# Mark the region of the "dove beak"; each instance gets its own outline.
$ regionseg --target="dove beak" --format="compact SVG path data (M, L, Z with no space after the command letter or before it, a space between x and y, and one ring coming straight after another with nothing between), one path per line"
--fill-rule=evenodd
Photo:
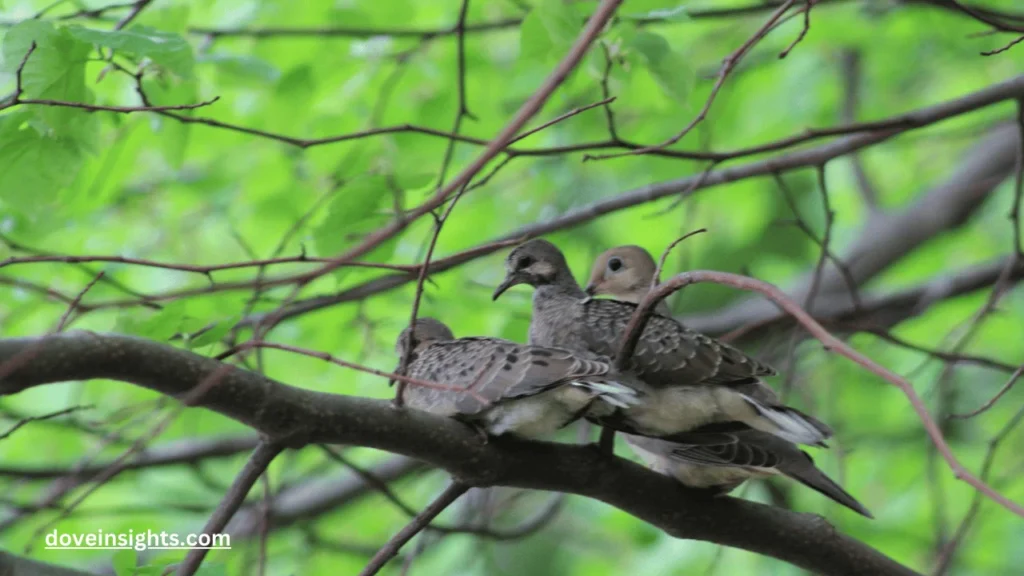
M584 289L585 293L590 296L595 296L597 293L597 285L593 282L588 284Z
M497 300L505 291L513 286L524 283L525 281L519 274L510 272L495 290L492 296L492 300Z

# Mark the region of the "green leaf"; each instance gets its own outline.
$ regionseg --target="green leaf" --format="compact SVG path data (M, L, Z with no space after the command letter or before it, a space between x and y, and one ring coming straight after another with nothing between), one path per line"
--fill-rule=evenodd
M35 121L31 111L22 110L0 117L0 200L27 214L37 213L49 207L57 197L60 190L72 182L82 165L84 157L81 145L72 139L60 136Z
M135 572L136 563L136 554L135 550L130 549L128 550L119 550L113 555L112 560L113 568L117 576L133 576Z
M88 44L80 41L69 34L66 29L54 29L50 23L36 20L29 20L13 26L4 37L2 49L3 59L3 71L14 74L25 61L21 75L23 91L22 97L28 99L41 99L85 103L92 103L92 96L85 84L85 65L91 48ZM49 129L62 136L85 140L95 122L87 112L69 107L40 106L33 109L33 113L45 122ZM34 42L36 46L29 58L24 60Z
M183 78L191 78L193 73L194 59L191 47L185 39L178 34L137 25L125 30L114 30L110 31L84 28L75 26L67 29L70 34L82 41L149 59L173 73Z
M186 80L167 74L147 74L142 81L143 90L152 105L176 105L194 103L198 101L198 88L195 80ZM169 117L153 115L149 118L152 129L160 135L158 139L161 150L168 163L175 169L180 169L183 164L191 130L191 125ZM196 110L181 110L174 113L183 116L193 116Z
M238 315L234 315L216 321L207 329L194 338L190 338L186 343L188 348L192 349L201 347L219 342L237 323L242 318Z
M527 60L544 60L551 53L553 45L548 32L541 19L539 12L535 10L527 14L520 27L520 57Z
M639 52L646 60L649 66L657 66L671 51L671 47L665 38L660 35L648 32L638 32L631 37L629 47Z
M175 5L165 6L157 8L149 7L146 10L142 11L136 21L138 24L165 31L185 35L187 31L189 20L190 7L186 5L176 4Z
M382 219L376 212L386 199L390 202L391 194L384 176L374 175L360 177L345 184L330 203L325 219L314 232L314 238L318 255L325 257L334 256L342 252L345 247L361 241L360 236L373 229Z
M638 32L629 38L627 48L634 50L641 55L649 71L662 89L669 97L678 102L685 102L692 90L694 72L682 55L673 51L663 36L648 32Z
M281 76L281 72L274 66L265 60L253 56L226 54L221 53L205 55L199 59L199 63L212 63L219 72L223 72L235 79L250 81L254 81L261 84L277 82Z
M569 3L558 1L544 1L539 3L526 17L520 27L520 57L532 60L545 60L557 52L563 51L571 45L582 26L583 22Z
M574 41L584 22L578 16L571 3L555 0L541 1L534 9L553 43L557 46L568 46Z
M146 317L140 318L140 312L125 313L119 317L116 326L116 330L160 341L166 341L176 334L185 334L195 332L205 327L209 322L205 319L193 317L188 314L187 303L186 301L168 303L160 310Z

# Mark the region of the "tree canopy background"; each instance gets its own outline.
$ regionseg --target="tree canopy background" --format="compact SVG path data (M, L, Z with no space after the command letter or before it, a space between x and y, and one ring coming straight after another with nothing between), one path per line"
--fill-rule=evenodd
M832 450L814 450L815 462L875 512L869 521L790 481L753 482L733 495L824 517L837 530L924 574L1016 575L1024 563L1022 386L1012 387L1024 358L1020 209L1024 88L1024 14L1015 0L693 2L628 0L588 39L583 24L617 2L539 0L441 1L141 0L134 2L3 0L0 126L0 343L67 330L123 333L213 356L233 350L227 361L305 390L383 399L393 396L386 377L341 367L309 352L390 372L398 362L392 348L420 294L419 315L442 318L459 336L492 335L524 342L530 314L529 291L519 288L492 304L508 245L541 234L562 247L581 282L596 254L616 244L639 244L658 256L678 236L705 227L668 256L663 277L699 268L743 273L782 287L832 333L914 386L956 458L991 494L959 480L901 389L829 350L762 297L717 284L691 286L669 297L674 313L689 326L728 340L781 369L772 386L838 431ZM83 570L133 574L131 552L42 550L44 533L201 530L258 443L252 427L146 389L83 376L80 381L36 387L0 399L0 547L9 553ZM383 570L390 574L800 574L802 569L776 558L696 539L678 539L624 511L585 497L502 488L465 497L439 518L447 530L425 532ZM444 487L449 474L417 461L362 446L308 447L279 454L229 525L235 548L207 556L201 574L353 574ZM157 573L185 553L148 551L138 559ZM514 117L529 119L513 143L494 140ZM25 363L0 354L0 386ZM534 116L515 115L532 97L543 104ZM428 252L434 262L425 284L417 280ZM244 348L260 340L292 349ZM563 81L551 73L562 62L571 66ZM491 147L481 169L466 172ZM574 62L573 47L590 47Z

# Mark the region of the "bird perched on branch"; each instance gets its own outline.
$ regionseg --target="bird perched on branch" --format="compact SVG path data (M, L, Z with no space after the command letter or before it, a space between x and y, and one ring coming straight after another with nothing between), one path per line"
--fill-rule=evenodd
M717 493L728 493L749 478L782 474L807 486L867 517L872 517L867 509L815 465L811 457L793 443L757 430L740 430L728 433L708 434L702 438L698 429L691 433L691 442L686 444L628 434L624 435L626 441L648 466L658 472L675 478L686 486L709 489ZM657 268L650 254L639 246L622 246L607 250L595 260L585 292L590 295L607 295L621 301L638 304L652 289ZM759 380L743 386L744 392L763 403L779 403L778 397L772 389ZM667 315L668 309L663 300L656 312Z
M819 421L795 409L776 403L761 402L739 388L756 381L759 377L776 373L773 369L732 347L684 327L669 317L653 313L645 326L635 350L623 369L636 375L646 386L644 402L612 410L610 415L594 419L602 424L625 432L660 437L684 433L709 424L741 423L743 428L757 429L796 443L818 445L831 436L831 429ZM495 300L510 287L520 284L534 285L533 312L529 331L531 344L556 347L613 358L618 352L626 328L636 308L635 304L613 300L590 298L575 281L561 251L547 240L533 239L513 249L506 260L506 277L492 295Z
M405 401L410 407L464 421L492 435L512 434L527 437L537 437L552 433L582 416L597 398L602 398L602 407L624 407L639 401L635 386L619 383L630 377L616 372L608 359L555 348L517 344L506 340L483 337L456 338L448 326L433 318L418 318L411 332L412 351L404 376L438 384L435 388L411 383L405 391ZM405 352L411 329L407 327L398 338L396 350L400 358Z

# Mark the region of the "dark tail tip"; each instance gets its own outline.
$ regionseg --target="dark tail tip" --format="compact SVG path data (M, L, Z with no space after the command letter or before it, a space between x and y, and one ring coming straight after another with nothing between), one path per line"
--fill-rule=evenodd
M806 471L802 470L798 473L792 473L786 470L780 470L788 476L798 481L808 487L822 494L836 502L870 519L874 519L873 515L868 509L823 472L815 466L809 456L804 452L810 466Z

